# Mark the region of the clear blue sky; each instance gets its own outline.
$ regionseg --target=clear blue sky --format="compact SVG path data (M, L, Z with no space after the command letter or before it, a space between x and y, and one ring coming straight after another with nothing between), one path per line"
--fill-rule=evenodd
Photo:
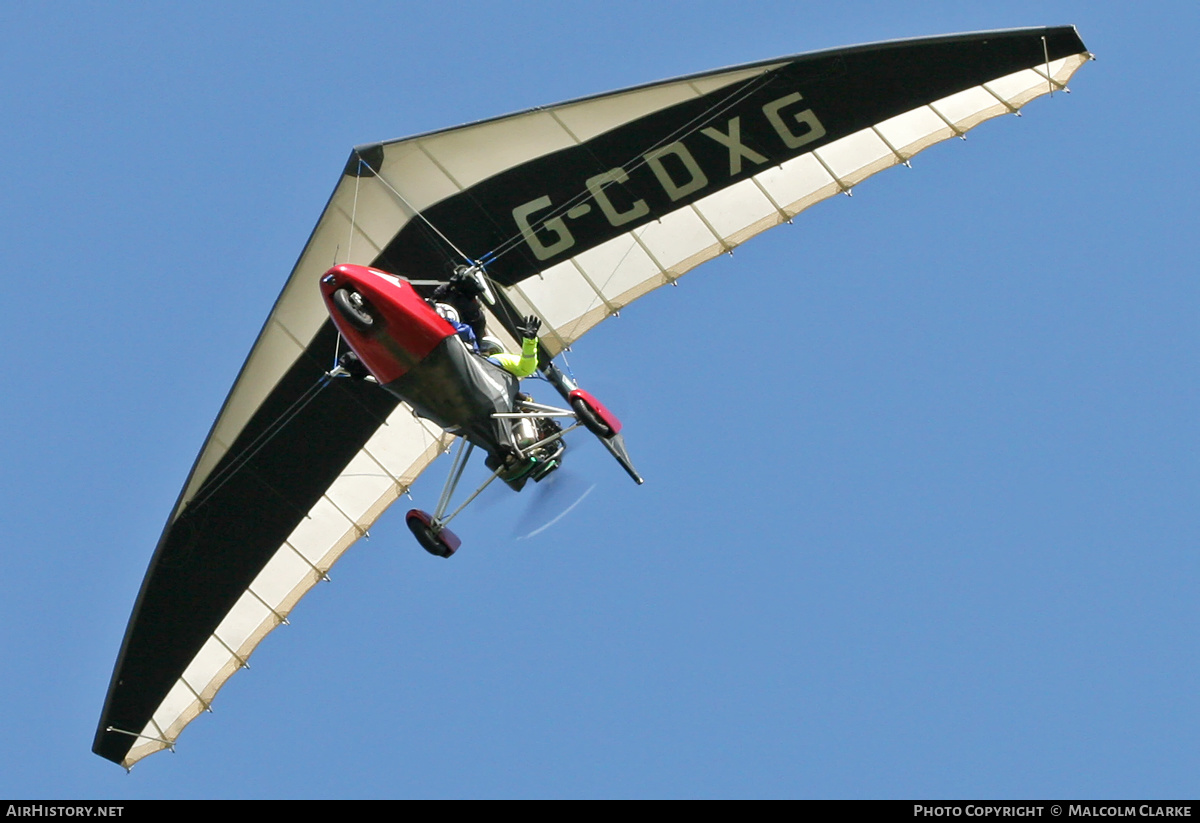
M448 4L7 4L0 10L1 206L9 308L1 328L9 375L0 397L0 520L6 549L1 617L0 795L46 798L448 796L1196 797L1200 675L1197 383L1197 5L1193 2L609 3ZM1099 60L1079 71L1071 95L1054 95L877 177L643 300L587 337L570 358L577 376L620 415L645 486L637 489L597 445L576 448L564 473L577 490L598 484L582 505L533 539L516 538L542 515L502 488L459 522L464 548L450 562L428 557L409 537L398 505L311 593L179 741L179 752L146 759L129 775L88 750L127 619L158 535L211 422L354 146L727 64L859 42L990 28L1074 23ZM431 508L445 469L436 465L419 486L418 502Z

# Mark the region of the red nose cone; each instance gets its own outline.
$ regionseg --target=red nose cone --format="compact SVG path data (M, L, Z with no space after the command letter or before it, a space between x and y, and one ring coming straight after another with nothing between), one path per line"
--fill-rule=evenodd
M381 384L390 383L403 375L423 359L444 339L454 333L454 329L428 305L407 281L377 269L351 264L342 264L329 269L321 279L320 288L329 313L340 333L364 364Z

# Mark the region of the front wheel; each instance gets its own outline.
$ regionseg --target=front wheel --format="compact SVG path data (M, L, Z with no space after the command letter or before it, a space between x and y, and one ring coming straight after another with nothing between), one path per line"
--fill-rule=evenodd
M377 330L380 324L370 306L361 295L348 289L343 288L333 291L332 299L340 314L352 328L364 334L370 334Z

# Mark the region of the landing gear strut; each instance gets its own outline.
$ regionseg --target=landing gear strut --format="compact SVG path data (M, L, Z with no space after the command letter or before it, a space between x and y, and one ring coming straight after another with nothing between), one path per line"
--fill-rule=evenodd
M504 460L492 454L486 463L493 473L463 502L448 515L451 500L475 446L464 437L460 441L447 480L433 514L417 509L410 510L406 516L406 524L423 549L436 556L448 558L460 547L460 539L445 527L455 517L498 477L518 492L529 478L539 482L559 467L565 446L561 438L576 426L565 430L549 418L558 417L576 417L572 412L538 404L522 399L516 403L515 412L494 414L494 418L512 421L516 444Z

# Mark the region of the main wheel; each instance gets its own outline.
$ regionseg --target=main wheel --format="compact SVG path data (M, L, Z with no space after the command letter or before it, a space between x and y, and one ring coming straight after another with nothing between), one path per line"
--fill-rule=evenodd
M598 416L582 397L576 397L571 400L572 407L581 423L591 432L602 438L611 437L614 433L613 429Z
M409 511L406 516L406 524L423 549L435 556L449 558L457 549L460 545L459 539L451 532L445 528L435 531L432 525L432 519L429 514L423 511L414 509Z
M362 333L369 334L377 330L381 324L376 317L369 303L359 294L348 289L342 288L334 291L332 297L334 303L342 316L353 328Z

